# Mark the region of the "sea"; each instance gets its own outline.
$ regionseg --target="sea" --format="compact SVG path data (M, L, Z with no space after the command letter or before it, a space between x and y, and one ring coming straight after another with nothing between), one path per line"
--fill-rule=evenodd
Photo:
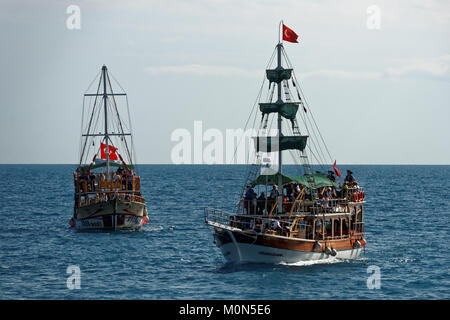
M238 197L247 167L239 165L139 165L137 169L151 220L138 231L96 232L81 232L69 227L69 220L73 213L74 188L73 181L74 165L0 165L0 299L102 299L141 300L178 299L201 300L210 299L343 300L366 299L450 299L449 251L450 197L450 166L394 165L345 165L339 167L341 173L350 168L355 178L365 189L365 225L367 246L358 260L331 259L323 263L287 264L227 264L219 249L213 243L212 231L204 223L204 206L231 210ZM298 174L296 166L286 166L285 173L294 175Z

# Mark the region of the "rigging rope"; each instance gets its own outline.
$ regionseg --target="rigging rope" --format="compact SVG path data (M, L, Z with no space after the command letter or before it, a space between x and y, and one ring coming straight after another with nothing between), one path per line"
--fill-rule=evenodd
M121 119L118 111L117 106L114 95L112 95L112 100L114 105L113 105L116 112L118 124L119 124L122 135L124 133ZM127 141L125 138L124 142L129 160L129 161L133 160L131 158L131 154L129 150ZM112 94L113 92L112 86L111 84L108 73L110 72L106 72L109 86Z
M127 110L129 125L129 130L131 134L130 138L131 144L131 153L130 158L131 162L135 164L136 166L137 158L137 157L134 145L133 133L131 117L130 112L128 99L128 95L125 95L126 100ZM113 79L117 84L123 92L126 92L123 88L119 82L110 71L109 73ZM134 159L133 157L134 154Z
M258 94L256 99L254 103L250 114L246 122L244 129L244 134L246 130L247 129L248 123L252 115L256 108L255 108L260 100L260 99L265 81L266 79L266 75L264 74L263 80ZM235 149L234 154L231 160L231 162L233 162L235 158L237 151L242 139L242 136L241 136ZM267 68L272 62L274 58L276 49L274 50L270 59L266 67Z
M87 144L88 138L88 136L86 136L85 143L82 149L80 160L80 167L83 161L83 155ZM90 132L91 125L93 116L93 112L91 115L91 117L89 122L87 134L91 133ZM100 79L97 90L97 94L98 94L100 89L101 79L103 77L100 77ZM96 101L98 100L98 96L95 96L94 104L93 106L93 110L95 109ZM85 99L85 96L83 96L83 99Z
M312 112L306 99L306 97L301 88L295 74L294 69L292 73L293 75L293 80L295 80L294 86L296 86L297 92L299 89L302 97L303 95L304 104L309 112L310 115L313 121L314 125L318 132L324 146L330 159L331 164L333 161L331 155L322 135L319 129ZM286 60L289 65L292 66L292 64L289 58L283 49L283 53Z

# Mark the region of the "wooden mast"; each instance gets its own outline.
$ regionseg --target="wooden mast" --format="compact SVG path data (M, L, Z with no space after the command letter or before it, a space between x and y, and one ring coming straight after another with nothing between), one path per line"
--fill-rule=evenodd
M279 111L277 117L278 129L278 174L279 172L278 180L279 198L278 205L278 209L281 213L282 210L283 198L282 170L282 152L280 147L280 143L282 135L282 131L281 127L282 123L281 114ZM281 60L281 52L282 44L280 41L277 45L277 69L282 69ZM282 103L282 80L277 85L277 103Z
M106 74L107 68L104 64L102 68L103 82L103 90L104 108L105 128L105 132L104 134L106 143L106 148L105 152L106 156L106 175L108 180L109 174L109 139L108 134L107 113L107 100L106 79Z

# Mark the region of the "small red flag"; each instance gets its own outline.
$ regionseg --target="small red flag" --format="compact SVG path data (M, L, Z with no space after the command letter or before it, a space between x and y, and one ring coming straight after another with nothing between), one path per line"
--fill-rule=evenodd
M297 39L298 37L298 35L292 30L283 24L283 40L286 41L296 43L298 43Z
M109 159L112 160L118 160L118 157L116 153L114 152L118 149L111 145L108 145ZM101 143L101 159L106 159L106 144Z
M339 171L336 167L336 162L335 160L333 167L334 170L339 177L340 179L341 177L341 175Z

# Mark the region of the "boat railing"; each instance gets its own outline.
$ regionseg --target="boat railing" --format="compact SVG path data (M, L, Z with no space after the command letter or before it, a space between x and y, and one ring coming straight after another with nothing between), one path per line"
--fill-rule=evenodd
M233 214L219 209L209 208L204 208L205 223L211 226L227 229L247 232L286 236L300 239L331 240L345 239L364 236L364 222L351 221L351 225L348 225L349 220L340 220L343 218L329 218L332 219L339 219L337 224L333 224L335 220L331 220L332 226L326 224L324 218L318 215L311 219L311 215L299 216L294 216L290 218L288 214L279 214L271 216L257 215L247 215ZM281 227L274 230L274 223L277 219Z
M339 190L338 192L340 197L347 200L349 202L364 202L365 196L364 188L357 185L356 185L346 188L341 188L340 192Z
M123 201L137 202L141 203L145 203L145 199L138 195L131 194L127 190L122 192L108 192L104 193L96 192L92 192L92 194L96 194L96 197L81 197L78 203L80 207L93 204L104 202L116 199Z
M136 192L140 192L140 177L135 175L125 174L119 174L111 172L109 176L103 173L90 175L80 175L75 173L74 176L75 192L77 193L84 194L100 192L115 192L119 191Z
M364 222L360 221L362 222L354 222L354 231L351 233L354 235L364 235Z
M280 216L276 216L240 215L232 214L218 209L210 208L205 208L204 211L205 223L212 226L221 227L227 227L231 229L236 229L246 232L253 232L266 234L309 239L313 239L313 226L303 220L288 220L288 215ZM280 228L274 228L275 221L278 221Z
M313 200L306 200L284 201L281 207L281 212L279 209L277 200L240 200L241 205L238 207L243 209L238 214L249 215L266 215L270 216L281 213L288 213L289 215L296 214L314 214L312 215L327 213L345 213L349 212L347 199L343 198L331 198L329 199L324 199L312 201Z

